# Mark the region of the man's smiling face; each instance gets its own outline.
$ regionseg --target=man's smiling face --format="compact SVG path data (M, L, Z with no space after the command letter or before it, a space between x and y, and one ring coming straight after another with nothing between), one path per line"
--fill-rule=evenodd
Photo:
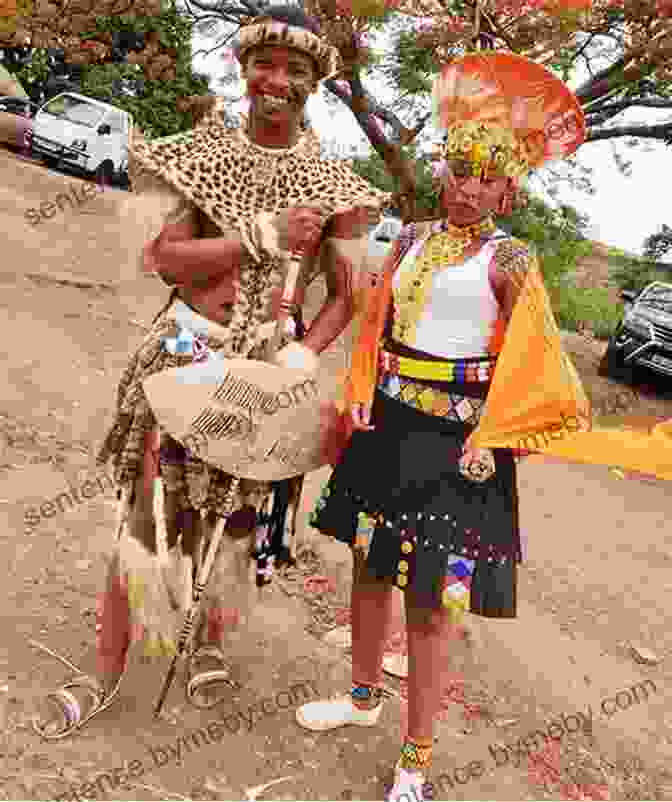
M256 48L249 53L243 69L243 77L247 80L248 92L251 101L250 114L251 120L273 126L298 128L303 116L305 104L309 95L317 90L316 70L312 59L307 55L295 49L282 46L267 46Z

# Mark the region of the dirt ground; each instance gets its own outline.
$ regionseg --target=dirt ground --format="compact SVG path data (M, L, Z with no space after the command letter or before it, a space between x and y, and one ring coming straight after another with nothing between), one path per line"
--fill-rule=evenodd
M0 656L0 708L4 734L0 750L0 794L3 799L316 799L382 799L405 724L405 682L388 675L389 698L379 728L313 735L295 725L293 708L304 700L345 690L349 680L348 644L329 643L325 632L348 624L349 553L302 526L303 559L299 571L274 583L249 628L230 644L233 672L242 689L206 713L187 706L180 681L174 684L163 720L153 720L152 710L166 666L133 661L117 704L72 739L44 744L32 732L29 721L39 696L68 677L67 669L30 645L33 638L89 669L92 665L96 599L104 573L104 557L114 540L115 495L103 480L95 494L26 528L25 512L96 476L92 455L109 423L120 371L167 295L155 279L132 276L117 209L127 194L113 189L31 226L24 212L82 182L0 152L0 212L5 245L0 266L1 381L0 420L0 563L6 565ZM435 747L435 799L508 800L549 799L672 799L672 635L672 495L665 483L614 474L607 468L573 465L532 457L520 466L520 491L526 562L521 570L519 619L503 622L471 620L471 638L457 643L443 668L446 687ZM594 375L602 344L569 334L566 341L595 403L625 390ZM672 417L672 402L643 386L634 411L646 417ZM328 470L310 475L302 503L304 522ZM338 371L343 359L335 346L323 360L325 374ZM389 643L390 653L404 653L399 633Z

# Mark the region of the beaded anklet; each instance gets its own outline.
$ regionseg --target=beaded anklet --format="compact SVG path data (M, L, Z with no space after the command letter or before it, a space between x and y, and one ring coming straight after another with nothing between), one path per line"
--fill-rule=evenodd
M364 710L371 710L376 708L382 702L382 689L368 685L358 684L352 686L351 697L353 704L357 709Z
M401 755L399 767L407 771L419 771L425 773L430 767L432 758L433 742L433 738L413 738L407 737L401 750Z

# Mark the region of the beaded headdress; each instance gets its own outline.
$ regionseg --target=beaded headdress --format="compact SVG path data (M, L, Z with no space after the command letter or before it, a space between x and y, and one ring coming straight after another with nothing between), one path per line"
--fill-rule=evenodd
M242 62L247 52L254 47L271 46L283 46L295 49L311 57L314 61L318 70L318 79L322 80L336 73L341 65L340 55L337 49L309 30L266 16L261 16L253 19L241 28L234 50L237 59Z
M476 175L492 169L498 174L518 179L547 161L571 155L586 138L585 118L577 99L565 84L544 67L523 57L508 53L487 51L468 55L445 66L436 80L433 93L435 124L445 131L445 137L436 154L442 159L460 157L472 163Z

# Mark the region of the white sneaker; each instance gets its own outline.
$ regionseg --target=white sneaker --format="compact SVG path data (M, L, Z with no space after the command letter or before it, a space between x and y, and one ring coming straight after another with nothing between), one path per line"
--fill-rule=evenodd
M424 775L419 771L408 771L397 766L395 769L395 781L393 786L386 798L386 802L424 802L423 789L426 782Z
M360 710L353 703L350 695L345 695L332 699L313 702L305 704L296 710L296 719L299 725L311 731L327 731L348 725L353 725L367 727L376 725L382 709L382 702L376 707L370 710Z

